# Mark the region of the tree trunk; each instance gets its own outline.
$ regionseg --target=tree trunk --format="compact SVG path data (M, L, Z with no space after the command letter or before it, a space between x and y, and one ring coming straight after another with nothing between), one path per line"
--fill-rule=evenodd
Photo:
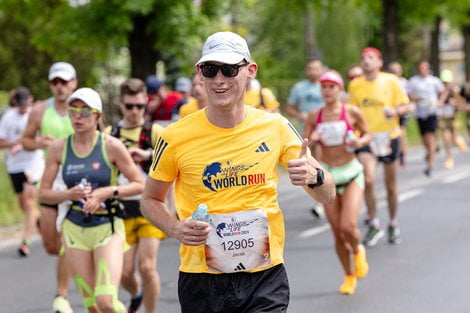
M437 16L434 21L434 25L433 29L431 33L431 44L430 51L431 49L430 58L430 65L434 75L439 77L440 71L440 62L439 55L440 51L439 42L440 26L442 18L439 16Z
M398 0L382 0L383 8L383 46L384 68L390 63L397 60L399 55L399 28L398 5Z
M470 25L467 25L463 27L464 45L465 65L465 80L470 83Z
M312 4L309 2L306 3L305 22L305 47L306 55L307 59L311 59L318 58L318 55L316 51L316 47L314 27L314 19L312 11Z
M155 42L157 37L156 33L150 30L149 24L153 17L149 15L145 16L140 15L133 18L133 29L130 33L128 38L131 63L131 76L145 80L148 75L155 74L157 61L161 58L159 51L155 47Z

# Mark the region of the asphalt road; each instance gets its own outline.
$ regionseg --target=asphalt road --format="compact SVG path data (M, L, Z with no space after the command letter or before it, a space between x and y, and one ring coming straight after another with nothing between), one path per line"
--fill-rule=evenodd
M355 296L340 296L337 291L342 280L343 274L333 248L333 241L326 219L315 219L309 212L312 202L302 189L290 185L286 177L281 175L279 200L285 215L287 238L285 252L286 265L291 287L290 313L314 312L409 313L435 312L470 313L470 250L467 245L470 234L470 155L458 155L455 169L447 170L442 167L442 155L438 160L436 171L431 179L423 176L423 153L420 148L411 152L407 168L399 169L399 191L400 199L399 212L402 241L401 245L389 245L383 238L376 246L367 249L370 268L369 276L359 281ZM11 313L42 313L51 312L50 306L54 295L54 258L45 255L39 240L34 241L31 257L22 259L16 256L16 241L8 240L0 244L0 312ZM178 243L171 238L162 244L158 262L162 283L162 293L158 312L179 312L177 297ZM387 223L386 205L383 185L378 184L379 212L383 225ZM83 312L79 295L71 282L69 297L75 312ZM128 295L121 290L121 299L128 299Z

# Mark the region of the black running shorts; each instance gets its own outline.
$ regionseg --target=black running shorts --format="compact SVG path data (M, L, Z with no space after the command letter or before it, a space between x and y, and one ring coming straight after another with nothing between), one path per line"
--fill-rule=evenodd
M400 153L400 137L391 140L390 144L391 146L391 152L389 155L383 156L377 158L379 162L381 162L385 164L389 164L394 162L398 157ZM363 153L363 152L372 153L371 149L369 145L367 145L360 148L355 151L356 154Z
M28 183L27 177L25 176L24 172L19 172L21 173L9 173L10 178L14 189L15 193L22 193L23 191L23 185L24 183Z
M287 312L290 292L285 266L281 264L263 271L252 273L243 272L237 273L218 274L198 273L191 273L179 272L178 291L181 308L181 313L211 313L215 312L236 313L240 312L249 313L280 313Z
M435 133L438 125L438 120L436 115L433 115L426 118L417 118L417 120L419 128L421 135L424 135L426 133Z

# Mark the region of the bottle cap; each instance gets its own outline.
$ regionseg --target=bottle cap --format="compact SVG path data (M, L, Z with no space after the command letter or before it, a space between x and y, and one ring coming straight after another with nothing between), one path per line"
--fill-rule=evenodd
M207 212L208 207L207 206L205 203L202 203L198 205L198 210L205 211Z

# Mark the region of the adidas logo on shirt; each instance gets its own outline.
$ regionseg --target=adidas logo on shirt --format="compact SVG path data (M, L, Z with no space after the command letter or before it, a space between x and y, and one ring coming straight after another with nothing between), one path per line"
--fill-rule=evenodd
M266 144L265 142L261 142L263 143L254 151L257 152L269 152L270 150Z
M233 270L235 271L246 270L245 266L240 262L238 266Z

